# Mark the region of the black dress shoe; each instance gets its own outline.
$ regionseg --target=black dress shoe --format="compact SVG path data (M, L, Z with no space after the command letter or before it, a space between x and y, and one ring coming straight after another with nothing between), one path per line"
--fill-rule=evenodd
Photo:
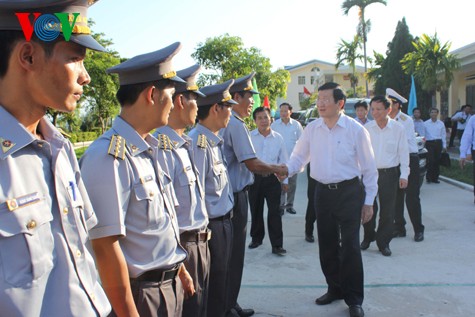
M234 309L239 316L242 317L246 317L254 315L254 313L255 313L253 309L242 309L239 304L236 303L236 307L235 305Z
M420 242L424 240L424 233L422 232L417 232L416 234L415 232L414 241L419 242Z
M367 240L364 239L361 243L360 245L360 249L363 250L365 250L369 248L371 242Z
M291 207L287 208L286 207L286 211L291 214L296 214L297 213L295 209Z
M393 238L402 237L406 237L406 231L395 230L394 232L393 230Z
M305 239L306 241L311 243L315 242L314 236L312 235L305 235Z
M282 255L286 254L286 250L281 247L274 247L273 246L272 251L273 254Z
M252 249L256 248L262 244L262 242L260 242L252 241L248 246L248 248Z
M392 253L389 247L390 246L386 246L382 248L380 248L380 252L381 252L383 256L391 256Z
M349 306L349 311L350 317L363 317L364 315L364 311L360 305L353 305Z
M340 300L344 298L340 295L340 296L332 294L327 292L323 295L315 300L315 303L318 305L326 305L331 303L336 300Z

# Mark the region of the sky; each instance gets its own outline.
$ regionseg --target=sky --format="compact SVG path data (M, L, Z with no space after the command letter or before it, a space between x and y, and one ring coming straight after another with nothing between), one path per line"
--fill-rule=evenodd
M207 38L217 37L227 33L241 38L245 48L255 47L260 49L262 55L269 58L274 70L286 66L295 65L316 59L332 63L336 63L336 51L341 39L351 41L355 35L358 22L358 8L352 8L346 17L341 10L342 0L150 0L100 0L89 9L88 16L95 21L94 32L101 32L114 42L113 49L119 52L120 56L130 58L137 55L154 51L178 41L184 46L174 58L174 65L177 70L196 64L191 55L200 43L204 43ZM387 0L387 6L377 3L368 6L365 12L366 18L371 20L372 27L368 35L367 49L369 57L373 55L373 50L379 53L386 53L387 45L393 38L398 21L405 17L410 33L414 36L437 34L442 43L452 42L451 51L475 42L475 33L473 24L475 8L475 0L436 1L432 0Z

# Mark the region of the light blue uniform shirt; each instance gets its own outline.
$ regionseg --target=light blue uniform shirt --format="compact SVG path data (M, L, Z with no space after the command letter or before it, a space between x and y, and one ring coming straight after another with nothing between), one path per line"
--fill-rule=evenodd
M471 150L475 148L475 140L474 136L475 130L475 116L471 116L467 124L462 137L460 147L460 158L466 158L467 155L471 155Z
M163 150L164 154L178 203L176 210L180 232L206 229L208 222L208 217L205 204L204 192L198 179L198 176L194 162L192 145L193 141L186 134L181 136L169 126L165 126L157 129L154 135L163 134L167 135L170 139L173 145L172 150Z
M87 188L98 219L98 225L90 232L91 240L116 235L121 236L119 242L127 263L130 277L135 278L147 271L158 269L168 269L185 260L186 253L179 243L179 230L174 207L175 200L170 178L158 164L158 141L152 135L148 135L145 140L126 122L121 118L117 116L111 129L105 133L90 146L81 159L80 163L84 181ZM125 141L126 150L124 159L116 158L108 153L113 135L120 135Z
M206 208L210 219L226 215L233 207L234 201L231 184L228 177L228 173L225 166L221 149L222 148L223 140L208 129L198 123L195 128L189 132L189 136L193 141L194 156L197 170L198 171L201 183L205 189L205 196ZM207 141L205 147L201 146L198 141L200 135L205 136Z
M288 123L286 124L280 119L276 120L271 126L272 130L273 130L281 135L284 141L286 147L287 155L291 155L292 152L303 131L303 129L300 123L294 119L290 118Z
M225 157L232 186L234 192L241 192L246 186L251 185L254 181L254 175L245 165L244 161L258 157L257 156L252 144L248 128L246 126L244 121L233 111L228 126L220 131L224 141L223 153Z
M98 282L98 278L93 258L84 245L88 242L88 232L97 222L82 180L74 151L71 145L45 117L41 119L38 126L45 140L38 140L12 115L0 106L0 296L0 316L43 316L47 317L80 316L107 316L111 309L106 296Z

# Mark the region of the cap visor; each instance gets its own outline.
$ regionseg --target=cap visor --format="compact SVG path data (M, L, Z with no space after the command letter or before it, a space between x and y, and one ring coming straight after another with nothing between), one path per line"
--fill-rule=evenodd
M185 81L181 78L177 76L173 76L175 77L168 78L169 80L181 83L186 83L186 81Z
M230 100L225 101L230 104L237 104L239 103L234 100L234 99L230 99Z
M83 34L81 35L71 35L70 41L78 44L85 47L93 50L103 52L107 50L101 45L90 35Z
M206 97L206 95L201 92L202 91L196 90L192 92L196 93L199 97Z
M251 89L252 90L247 90L252 94L258 94L260 93L256 91Z

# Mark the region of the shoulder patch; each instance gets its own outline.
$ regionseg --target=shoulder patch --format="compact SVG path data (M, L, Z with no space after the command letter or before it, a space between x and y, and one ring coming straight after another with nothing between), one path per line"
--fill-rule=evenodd
M158 134L157 138L159 142L158 145L159 148L163 150L167 150L169 151L174 148L174 146L170 139L168 135L164 134Z
M113 156L122 160L126 159L125 158L126 146L125 148L126 143L125 139L119 135L113 135L111 139L110 144L108 150L108 154Z
M204 148L202 149L206 148L207 144L207 137L203 134L201 134L198 136L197 145L200 148Z
M406 121L407 119L406 115L401 114L400 117L400 118L402 121Z

